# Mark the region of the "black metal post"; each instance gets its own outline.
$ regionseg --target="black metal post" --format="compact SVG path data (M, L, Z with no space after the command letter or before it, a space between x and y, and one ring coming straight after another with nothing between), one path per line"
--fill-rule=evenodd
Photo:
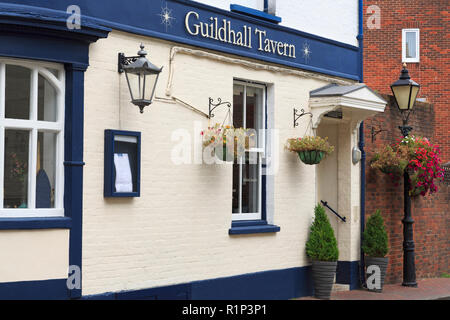
M404 255L403 260L403 280L402 285L409 287L417 287L415 267L415 251L414 253L415 245L413 239L413 225L414 221L411 214L411 198L409 193L410 185L410 178L407 169L405 169L404 176L404 218L402 219L403 227L403 239L404 237L403 246ZM400 128L405 138L413 127L408 127L405 122Z

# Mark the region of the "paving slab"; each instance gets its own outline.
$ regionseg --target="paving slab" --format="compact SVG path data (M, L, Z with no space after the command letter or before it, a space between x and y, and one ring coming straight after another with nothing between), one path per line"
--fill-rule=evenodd
M417 280L418 286L417 288L409 287L405 287L400 284L389 284L384 286L382 293L371 292L365 289L358 289L358 290L334 292L331 295L331 300L439 300L445 300L450 299L450 278L433 278L429 279ZM295 300L320 300L313 297L302 297Z

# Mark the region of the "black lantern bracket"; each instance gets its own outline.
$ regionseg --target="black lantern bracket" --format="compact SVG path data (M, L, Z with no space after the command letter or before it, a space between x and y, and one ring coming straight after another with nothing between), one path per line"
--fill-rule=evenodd
M209 98L209 119L213 118L215 116L213 112L216 108L222 105L226 105L230 111L232 105L231 104L230 102L222 102L222 99L220 98L217 99L217 103L214 103L214 99L210 97Z
M389 131L385 129L381 129L375 130L375 127L372 126L371 131L371 139L372 143L374 143L376 135L377 135L382 132L387 131Z
M306 111L302 108L300 111L302 112L299 114L298 113L298 109L294 108L293 110L294 124L294 128L298 126L298 119L303 116L309 114L311 117L312 119L313 115L311 112L304 112Z
M124 71L123 67L132 63L136 61L140 56L136 56L126 57L124 53L119 53L118 56L118 71L119 73L123 73Z

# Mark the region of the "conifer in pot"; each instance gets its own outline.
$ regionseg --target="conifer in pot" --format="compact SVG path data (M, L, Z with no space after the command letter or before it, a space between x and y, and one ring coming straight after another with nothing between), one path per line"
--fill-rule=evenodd
M309 238L306 244L306 253L308 257L312 259L312 271L315 297L322 299L330 299L331 292L336 272L338 256L339 256L339 252L336 239L331 225L323 207L319 204L317 204L314 210L315 214L314 220L311 226Z
M371 283L374 279L375 283L367 284L369 290L377 292L382 292L385 277L388 263L388 257L385 256L388 254L388 236L385 228L384 221L379 210L375 210L377 211L368 218L363 235L363 239L362 248L365 254L365 261L366 269L372 266L378 267L380 272L379 287L376 286L376 279L370 278Z

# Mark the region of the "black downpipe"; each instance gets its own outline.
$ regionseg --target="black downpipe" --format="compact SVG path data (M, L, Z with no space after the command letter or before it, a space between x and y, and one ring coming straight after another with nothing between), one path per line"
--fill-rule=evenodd
M363 238L363 234L365 226L365 187L366 173L365 175L366 167L366 154L364 150L365 141L364 138L364 122L361 122L359 129L359 148L361 152L361 177L360 181L361 185L360 196L360 221L361 225L360 236L360 270L359 274L360 278L360 284L361 288L365 287L365 268L364 253L362 248ZM363 82L364 79L363 74L363 11L363 0L359 0L358 4L359 6L359 24L358 37L357 35L359 49L360 69L359 68L360 74L360 82Z

